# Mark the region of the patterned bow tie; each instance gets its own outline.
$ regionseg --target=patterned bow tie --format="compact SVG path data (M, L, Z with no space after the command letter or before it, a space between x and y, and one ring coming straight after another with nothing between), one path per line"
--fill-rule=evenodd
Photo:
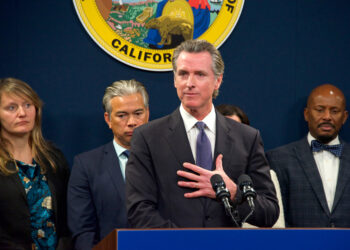
M311 148L313 152L318 152L324 150L326 150L333 154L337 157L340 157L342 152L343 146L343 144L331 145L327 145L323 144L316 140L312 140L311 144Z

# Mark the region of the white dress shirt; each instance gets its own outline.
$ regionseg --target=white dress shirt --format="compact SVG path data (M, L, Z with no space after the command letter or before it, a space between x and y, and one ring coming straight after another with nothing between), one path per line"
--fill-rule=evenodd
M199 121L195 118L185 110L181 104L180 108L180 112L182 119L183 119L185 128L189 142L192 152L194 159L196 159L196 145L197 137L199 133L199 129L196 127L196 123ZM212 158L214 158L215 139L216 123L216 115L214 105L212 105L212 108L209 114L202 120L206 125L206 126L204 130L211 144Z
M319 173L321 177L326 198L330 212L332 210L337 183L339 168L339 157L337 157L333 154L325 150L317 152L313 152L313 154ZM338 136L326 145L335 145L340 143ZM309 132L307 138L310 145L312 140L316 140Z
M127 149L121 146L113 140L113 144L118 158L119 160L119 164L124 181L125 179L125 172L126 166L128 159L129 158L122 153L126 150L128 150Z

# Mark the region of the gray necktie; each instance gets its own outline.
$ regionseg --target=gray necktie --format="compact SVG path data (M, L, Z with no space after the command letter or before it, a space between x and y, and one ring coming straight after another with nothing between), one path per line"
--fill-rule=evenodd
M211 170L212 166L212 161L211 144L204 130L206 124L200 121L196 123L196 127L199 129L199 133L197 137L196 148L196 165L197 165L208 170Z

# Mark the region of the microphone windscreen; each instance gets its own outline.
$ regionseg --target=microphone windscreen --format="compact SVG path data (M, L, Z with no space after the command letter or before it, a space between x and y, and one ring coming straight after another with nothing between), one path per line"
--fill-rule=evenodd
M217 185L219 183L224 182L222 177L220 176L222 175L216 174L214 175L210 178L211 185L213 186L213 187Z
M238 179L238 185L240 189L244 188L242 187L246 185L250 186L253 186L253 183L251 179L248 175L244 174L242 174Z

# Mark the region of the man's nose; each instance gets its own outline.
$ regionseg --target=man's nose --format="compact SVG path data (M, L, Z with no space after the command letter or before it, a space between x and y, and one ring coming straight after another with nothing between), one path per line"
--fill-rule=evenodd
M332 119L331 118L331 111L327 109L326 109L323 114L322 118L326 120Z
M194 87L195 83L195 79L194 75L190 74L189 74L186 85L189 89L190 88Z
M137 125L137 119L134 115L130 115L128 121L127 125L130 126L134 127L135 126Z

